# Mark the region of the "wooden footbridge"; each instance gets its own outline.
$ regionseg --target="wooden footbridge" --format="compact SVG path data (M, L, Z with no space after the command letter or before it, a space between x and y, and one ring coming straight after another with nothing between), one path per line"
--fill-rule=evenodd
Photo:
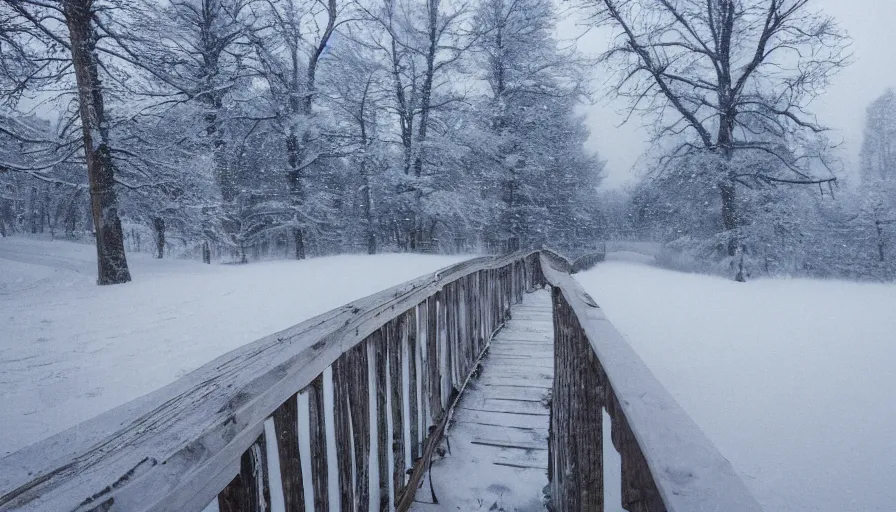
M578 266L547 250L470 260L347 305L226 354L164 388L0 460L0 511L218 511L225 512L449 510L604 511L604 449L616 449L621 459L621 488L614 493L629 512L750 512L762 510L726 460L658 382L568 272ZM603 411L611 417L611 446L603 446Z

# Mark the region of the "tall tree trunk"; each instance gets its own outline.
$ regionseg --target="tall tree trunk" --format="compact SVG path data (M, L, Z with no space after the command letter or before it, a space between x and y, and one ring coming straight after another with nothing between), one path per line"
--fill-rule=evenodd
M37 234L37 217L38 213L37 204L37 188L33 186L31 188L29 205L30 211L30 228L31 234Z
M98 266L98 285L126 283L131 280L125 254L123 231L117 209L118 205L114 187L114 169L108 139L108 123L105 117L101 85L98 74L98 57L96 53L96 35L92 25L92 0L64 0L63 5L70 38L72 59L78 88L79 111L82 127L90 190L92 216L95 230Z
M377 248L376 238L372 213L371 193L370 189L369 178L365 169L364 174L364 182L362 190L362 201L364 216L364 224L367 247L368 254L376 254Z
M302 168L302 154L298 137L295 133L291 130L286 140L286 145L288 162L290 169L287 175L291 206L294 212L294 221L296 225L292 230L295 243L295 259L300 260L305 259L305 255L304 234L302 228L298 225L299 221L299 216L298 211L301 206L304 194Z
M736 190L734 181L726 180L718 184L722 198L722 217L724 228L729 234L729 238L727 246L727 252L728 256L737 259L734 261L735 269L735 281L742 282L746 281L744 273L744 249L739 234L735 231L739 224L736 201Z
M158 217L153 217L152 222L156 245L156 259L162 259L164 255L165 237L165 232L166 226L163 218Z
M724 229L729 232L734 230L737 226L736 197L735 183L725 180L718 185L721 194L722 204L722 218ZM727 254L731 257L735 256L737 249L738 242L736 237L732 235L729 239L727 247Z
M296 227L293 231L295 242L295 259L300 260L307 258L306 257L303 229Z
M722 112L719 118L719 127L717 144L723 167L722 171L723 179L719 184L722 202L722 218L724 227L729 237L727 252L728 256L736 259L735 264L735 281L744 282L745 278L743 270L744 249L740 235L736 230L740 224L739 213L737 209L736 194L736 182L731 165L734 149L734 129L735 112L729 107L732 103L730 95L730 79L726 73L720 80L720 86L719 102Z

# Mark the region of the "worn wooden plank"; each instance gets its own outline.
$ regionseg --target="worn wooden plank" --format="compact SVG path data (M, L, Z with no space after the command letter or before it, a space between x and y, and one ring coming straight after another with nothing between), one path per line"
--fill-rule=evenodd
M427 374L429 382L428 390L429 400L430 425L435 425L442 416L442 378L440 369L441 349L439 340L438 321L438 304L441 294L440 290L427 300L427 352L428 356L427 367Z
M273 417L275 428L285 508L289 511L304 512L305 508L303 475L299 450L298 423L298 395L293 395L275 411Z
M408 372L408 388L409 392L408 403L408 417L410 446L405 448L410 451L410 458L413 463L420 457L420 423L419 396L420 392L417 368L419 362L418 355L417 334L418 330L417 307L408 311L406 315L406 335L405 344L407 357L406 361Z
M270 498L266 468L267 467L264 435L260 436L241 457L240 472L218 496L219 512L265 512L269 510ZM106 507L99 510L108 510Z
M389 373L391 400L391 414L392 436L390 443L392 451L392 466L390 470L392 485L393 499L397 499L403 489L405 482L405 457L404 430L405 420L403 416L404 388L402 380L403 354L402 338L405 327L405 316L400 316L388 324L387 337L387 351L389 362Z
M369 481L370 426L368 355L370 338L368 341L353 348L347 353L348 359L348 389L354 461L354 484L353 493L355 504L351 510L367 510L370 502Z
M375 339L374 350L375 358L377 438L377 456L379 481L380 511L388 511L390 506L391 480L391 470L389 462L389 454L391 450L391 441L388 427L389 423L387 401L388 384L389 380L387 342L389 334L388 324L379 331L379 335Z
M429 401L430 394L429 385L430 380L428 371L429 365L428 360L427 321L427 306L425 302L417 306L418 324L418 336L417 340L418 350L418 364L417 368L418 380L417 386L418 390L419 427L418 438L422 453L423 443L429 431L428 427L432 424L429 409L430 404Z
M483 379L492 379L492 374L509 373L500 371L502 366L512 367L513 361L493 361L490 355L484 355L482 375L469 382L453 413L450 430L451 455L440 459L433 465L431 479L440 502L437 508L447 510L536 510L542 489L546 485L548 414L547 404L541 400L547 393L551 382L550 372L544 377L529 376L519 382L538 385L524 388L500 388L515 390L523 397L532 396L532 401L508 401L500 407L501 412L474 410L478 404L492 404L493 400L489 395L496 387L479 385ZM424 485L417 493L418 502L411 510L433 510L428 485ZM542 291L540 296L526 298L538 303L541 310L550 311L551 305L548 294ZM510 348L513 342L496 338L491 341L490 350ZM550 323L539 326L544 329L552 329ZM500 309L496 307L491 312L498 315Z
M552 502L557 510L603 510L603 487L602 416L603 392L599 377L600 370L595 357L574 314L564 299L560 290L555 288L552 294L554 315L555 347L556 353L552 409L551 454L557 457L551 464Z
M311 477L315 510L327 510L329 506L329 481L326 442L326 426L323 385L323 379L322 375L316 378L306 390L309 401L309 424L311 455L310 453L312 473Z
M353 380L352 371L356 370L351 360L354 348L336 360L333 366L334 430L335 436L340 503L340 510L351 511L355 504L354 492L352 448L353 440L351 420L350 401L352 394L351 384Z
M611 417L611 438L615 449L619 452L621 461L621 505L630 512L665 512L666 509L644 456L624 415L613 393L609 391L607 405L608 412Z

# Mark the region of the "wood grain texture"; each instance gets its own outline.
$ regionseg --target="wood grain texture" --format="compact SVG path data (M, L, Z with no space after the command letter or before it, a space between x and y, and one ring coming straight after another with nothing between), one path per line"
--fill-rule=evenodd
M379 510L388 512L389 508L389 500L391 485L391 469L389 463L389 453L391 449L391 442L388 429L390 411L387 406L387 397L389 377L388 365L387 339L388 335L387 323L374 338L375 369L376 383L376 416L377 450L376 459L378 463L380 506Z
M298 395L294 395L276 410L273 416L275 428L280 465L285 507L287 511L296 512L305 512L303 476L299 449L298 424Z
M600 511L604 509L602 433L602 408L604 396L599 379L599 367L596 359L575 316L558 288L552 290L555 356L551 414L550 451L553 458L549 464L551 484L551 498L554 510L593 510Z
M219 512L266 512L270 510L270 494L266 470L265 449L265 441L264 436L260 436L241 457L239 473L218 496Z
M349 405L350 403L355 473L354 491L355 507L351 510L367 510L369 506L370 495L369 486L369 471L371 439L369 392L368 358L369 346L372 341L369 337L366 342L355 347L348 352L349 360Z
M440 360L441 356L438 331L438 308L441 292L437 291L433 296L427 299L427 336L426 340L428 357L427 364L428 390L430 425L437 424L442 415L442 404Z
M326 418L324 401L323 376L318 376L306 390L309 401L309 418L311 473L313 494L315 510L329 510L329 468L327 454Z
M417 334L418 330L417 313L417 307L411 309L405 314L406 336L406 348L409 388L408 402L409 406L407 420L409 424L410 438L410 446L405 448L410 451L411 462L416 462L420 455L420 445L419 441L420 429L420 420L418 378L417 366L418 362L418 355Z
M405 326L405 316L401 316L387 323L387 351L389 362L389 381L392 436L388 445L392 451L392 466L390 470L393 500L398 498L403 490L405 482L405 454L404 433L405 420L403 414L404 393L402 378L403 354L402 339Z
M350 402L352 395L351 385L353 380L351 373L354 368L351 360L354 348L339 358L333 365L334 413L334 428L340 503L340 510L352 511L355 503L354 492L352 446L353 442L351 420Z

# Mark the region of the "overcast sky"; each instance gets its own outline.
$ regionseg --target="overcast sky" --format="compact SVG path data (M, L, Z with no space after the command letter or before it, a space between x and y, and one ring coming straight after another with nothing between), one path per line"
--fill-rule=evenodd
M865 109L870 102L890 87L896 88L896 30L892 27L896 19L896 0L811 0L819 7L836 18L853 39L854 63L835 78L834 82L825 94L817 99L813 106L820 122L836 130L831 137L844 143L840 151L848 173L854 170L858 162L858 153L861 142ZM620 127L623 118L619 104L603 102L583 108L592 132L589 143L607 162L605 186L616 187L636 180L633 167L646 146L644 131L637 118ZM598 53L607 47L606 35L589 33L578 42L579 49L587 53ZM561 37L567 38L583 31L572 22L560 23ZM599 84L601 71L597 69L594 78Z

